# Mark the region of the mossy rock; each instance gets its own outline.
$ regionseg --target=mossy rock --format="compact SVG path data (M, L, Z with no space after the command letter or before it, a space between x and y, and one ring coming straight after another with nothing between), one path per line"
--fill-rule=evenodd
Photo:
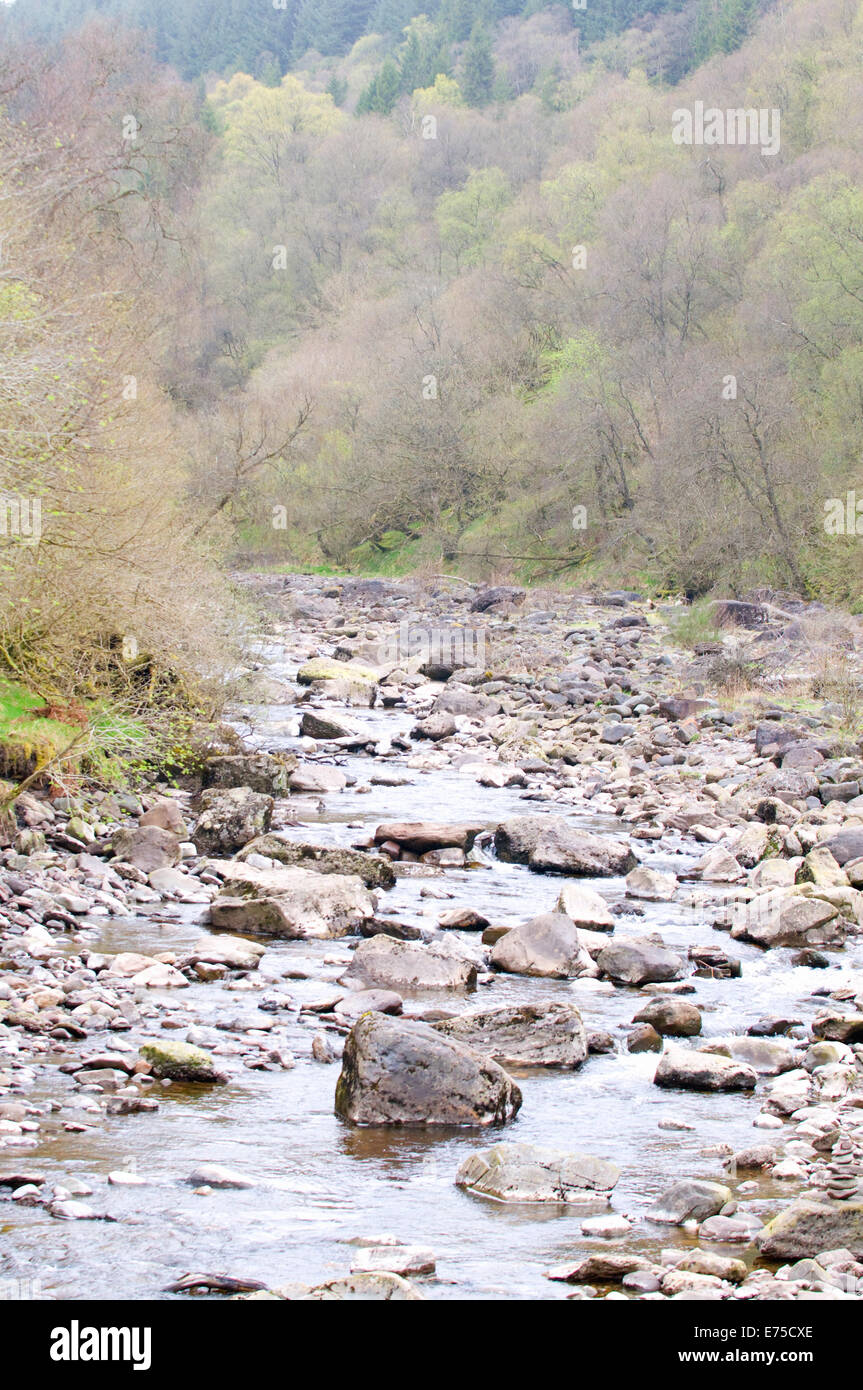
M223 1079L209 1053L190 1044L172 1041L161 1041L141 1044L140 1057L151 1064L154 1075L159 1078L191 1082L215 1082Z
M356 664L342 662L329 658L314 658L302 666L297 672L297 681L304 685L310 685L318 681L328 681L343 680L362 685L375 685L378 680L378 674L374 669Z
M264 835L256 838L241 849L235 857L244 862L251 853L268 857L286 865L303 867L325 874L330 873L359 876L368 888L391 888L395 882L395 873L390 860L383 856L370 854L363 851L339 847L325 847L303 842L288 842L275 835Z

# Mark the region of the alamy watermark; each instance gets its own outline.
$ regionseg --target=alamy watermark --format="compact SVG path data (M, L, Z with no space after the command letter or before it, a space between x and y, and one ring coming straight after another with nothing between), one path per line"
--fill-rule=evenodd
M717 145L758 146L763 156L772 156L779 152L781 113L779 108L737 108L723 109L705 106L702 101L695 101L692 108L678 108L672 112L672 141L679 145L713 146Z
M378 651L378 665L397 664L404 659L419 659L422 665L447 665L455 667L486 667L486 635L483 629L464 627L422 627L404 620L399 625L398 632L382 639Z
M863 536L863 497L859 498L852 488L846 492L845 498L829 498L824 501L824 530L829 535L852 535Z
M0 495L0 537L12 537L19 540L21 544L35 546L42 537L42 521L41 498L37 497Z

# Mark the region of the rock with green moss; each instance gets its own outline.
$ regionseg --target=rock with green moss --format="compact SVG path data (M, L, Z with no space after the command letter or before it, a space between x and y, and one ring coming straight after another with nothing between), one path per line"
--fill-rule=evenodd
M189 1044L176 1041L161 1041L141 1044L140 1056L151 1065L153 1073L157 1078L178 1081L208 1083L217 1082L224 1079L216 1068L213 1058L204 1050Z
M236 857L241 860L246 860L251 853L265 856L286 865L300 866L325 874L357 875L368 888L389 888L395 884L395 874L390 860L385 857L343 847L326 847L302 842L285 840L278 835L273 834L258 837L243 848Z

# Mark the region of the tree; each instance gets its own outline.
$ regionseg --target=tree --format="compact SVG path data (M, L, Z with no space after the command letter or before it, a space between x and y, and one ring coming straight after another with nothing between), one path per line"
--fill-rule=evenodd
M494 83L494 65L488 33L482 25L475 24L462 60L459 82L466 103L471 106L482 106L490 100Z

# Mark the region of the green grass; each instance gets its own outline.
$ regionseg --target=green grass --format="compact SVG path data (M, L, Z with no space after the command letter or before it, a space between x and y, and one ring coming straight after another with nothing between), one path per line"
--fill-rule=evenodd
M722 640L723 634L713 620L711 604L706 600L701 600L694 603L678 617L672 618L670 625L672 639L677 645L693 649L698 643Z

